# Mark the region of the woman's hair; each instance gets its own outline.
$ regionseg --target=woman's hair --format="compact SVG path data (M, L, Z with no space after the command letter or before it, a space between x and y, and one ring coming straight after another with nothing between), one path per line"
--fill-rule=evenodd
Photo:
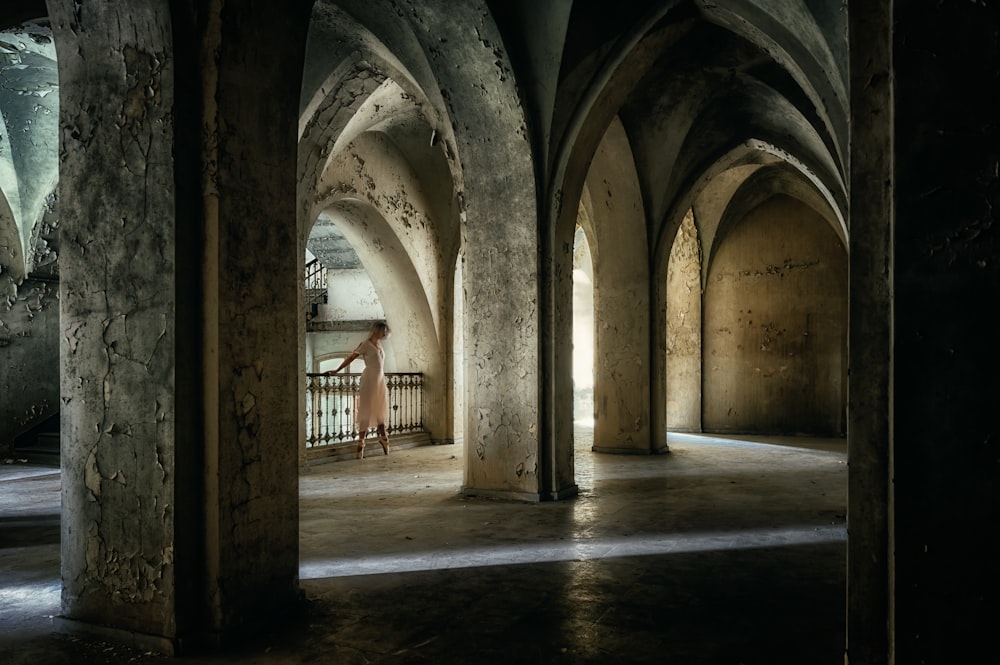
M389 334L391 331L389 327L385 321L378 321L373 323L370 330L370 334L374 333L378 330L384 330L386 334Z

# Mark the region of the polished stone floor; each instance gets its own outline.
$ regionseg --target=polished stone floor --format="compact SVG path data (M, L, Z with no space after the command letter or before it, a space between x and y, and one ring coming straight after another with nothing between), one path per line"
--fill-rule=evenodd
M0 664L13 665L124 663L371 664L646 663L690 665L830 665L843 663L847 468L844 439L771 438L670 435L671 454L649 457L590 453L590 432L578 432L576 473L581 495L572 500L534 504L471 498L461 495L462 446L431 446L396 451L392 455L316 465L300 474L301 579L307 606L294 628L267 634L219 653L190 653L174 659L52 634L51 617L59 612L59 472L20 464L0 465Z

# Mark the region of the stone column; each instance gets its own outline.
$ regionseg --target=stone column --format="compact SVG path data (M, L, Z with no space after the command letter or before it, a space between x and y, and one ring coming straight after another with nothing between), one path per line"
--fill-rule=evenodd
M702 272L701 249L693 213L690 209L685 216L676 235L670 239L666 273L662 290L663 302L657 297L656 308L661 308L666 302L663 329L655 331L658 338L665 334L663 361L665 369L667 390L663 401L666 405L666 425L672 431L700 432L702 425Z
M188 501L185 492L201 493L200 463L182 466L178 460L195 453L197 442L176 437L179 413L199 413L198 388L179 399L177 382L178 324L177 259L172 110L174 74L167 7L137 7L126 14L103 4L90 4L76 13L73 2L52 2L50 8L59 61L61 149L59 190L62 242L60 255L62 496L62 615L56 627L74 631L120 631L151 647L169 651L180 631L178 609L188 603L177 579L187 576L200 578L198 538L177 537L193 522L195 534L201 530L197 503Z
M472 494L531 500L548 498L546 459L541 454L542 390L540 368L539 243L537 191L524 112L502 39L485 2L451 2L440 0L427 3L413 29L424 49L452 123L455 144L452 153L460 166L459 203L463 242L465 423L464 434L466 445L463 491ZM479 39L442 39L447 35L466 34L473 29Z
M649 252L642 209L642 199L627 138L621 125L617 122L612 124L595 155L587 181L592 203L595 243L594 291L595 295L594 450L602 452L648 454L652 450L651 428L651 357Z
M891 65L892 25L890 3L851 2L849 7L851 88L851 213L849 247L849 352L848 451L850 470L848 485L848 518L847 661L853 665L879 665L889 662L890 547L889 534L890 431L891 313L891 227L894 220L893 197L893 149Z
M62 142L60 184L63 243L61 288L63 499L62 533L63 607L56 626L172 653L187 639L216 639L285 611L298 597L297 442L300 387L296 335L297 295L295 200L296 103L302 55L277 56L255 45L271 40L302 45L309 11L288 6L222 14L220 4L176 7L152 0L127 6L50 2L60 68Z
M222 635L280 617L298 597L298 450L301 404L304 394L297 338L302 312L298 298L301 279L296 211L298 102L310 3L251 3L252 11L237 11L221 0L205 12L199 59L204 69L217 58L218 72L203 69L203 139L198 145L201 180L200 197L189 202L204 210L202 280L205 413L205 556L208 626ZM272 40L287 47L278 55L258 46Z
M463 272L465 297L465 385L467 389L465 439L467 443L464 492L468 494L534 500L542 500L542 472L539 456L539 373L538 278L536 262L537 238L533 226L518 220L499 220L499 210L483 211L489 214L466 225Z

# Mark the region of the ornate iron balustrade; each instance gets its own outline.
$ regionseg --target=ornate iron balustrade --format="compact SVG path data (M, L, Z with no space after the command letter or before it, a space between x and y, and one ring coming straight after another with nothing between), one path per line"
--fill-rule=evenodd
M306 388L306 449L315 449L358 439L355 417L361 375L356 373L342 373L330 376L308 373ZM422 407L422 373L387 373L386 377L389 394L389 420L387 428L389 435L419 432L423 432ZM367 435L374 440L375 434L372 427Z
M317 259L314 259L305 266L305 272L304 283L306 292L325 291L327 288L327 271Z
M327 269L320 264L318 259L314 259L305 266L304 284L305 302L305 312L308 321L315 314L314 307L317 303L326 302L327 294Z

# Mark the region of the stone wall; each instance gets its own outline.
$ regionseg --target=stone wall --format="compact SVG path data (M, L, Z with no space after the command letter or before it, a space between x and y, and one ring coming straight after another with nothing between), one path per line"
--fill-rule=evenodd
M4 397L0 401L0 457L8 457L12 454L15 437L59 412L59 318L58 283L28 278L18 286L4 274L0 274L0 393Z
M705 292L704 331L704 426L705 431L837 435L845 433L847 264L844 248L827 222L819 214L792 198L777 196L750 212L722 241L711 264Z

